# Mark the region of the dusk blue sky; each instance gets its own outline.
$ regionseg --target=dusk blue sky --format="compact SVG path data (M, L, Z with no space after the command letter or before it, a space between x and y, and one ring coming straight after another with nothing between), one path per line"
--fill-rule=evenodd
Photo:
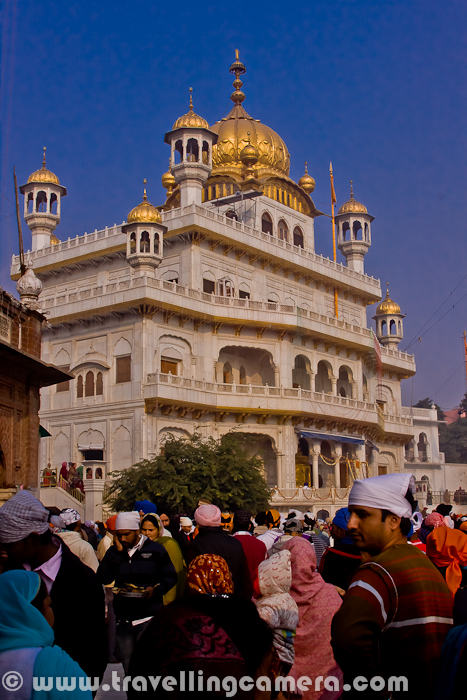
M355 196L373 216L372 246L365 260L365 272L390 283L390 293L406 314L403 350L455 287L461 283L427 327L459 300L459 304L414 346L418 375L402 383L405 404L429 396L446 409L458 404L466 389L461 335L467 324L466 187L466 48L467 6L464 1L404 0L317 0L306 2L206 2L102 1L1 0L2 34L1 137L1 286L13 292L9 274L10 255L18 249L11 168L15 165L20 185L41 164L42 146L47 146L47 164L69 191L62 204L62 221L56 232L61 240L123 221L141 198L143 177L148 178L148 198L156 205L166 200L159 178L167 170L169 151L163 135L188 107L188 87L193 86L195 110L213 124L231 109L232 77L228 70L237 47L248 71L243 79L247 111L280 133L291 154L291 177L298 181L306 159L317 186L312 196L318 208L329 213L329 161L333 162L339 205L349 197L349 180L353 178ZM316 252L332 257L330 219L316 219ZM23 222L26 249L30 247L30 232ZM368 307L369 320L376 307Z

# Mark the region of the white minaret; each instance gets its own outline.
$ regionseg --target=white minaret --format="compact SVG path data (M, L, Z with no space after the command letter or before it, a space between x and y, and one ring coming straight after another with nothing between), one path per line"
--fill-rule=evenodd
M349 200L340 207L338 214L335 218L338 235L338 247L346 259L346 263L349 268L363 274L364 272L364 258L371 244L371 223L375 218L368 214L367 209L364 205L354 199L353 192L353 186L351 180L351 195Z
M171 166L170 170L180 188L180 206L183 207L193 203L202 204L202 189L212 169L212 146L217 143L217 134L210 130L208 122L193 111L192 88L190 88L190 99L189 112L178 119L173 126L173 130L165 134L165 142L171 146Z
M405 316L401 311L400 306L389 297L388 282L387 285L387 293L385 299L378 305L374 318L376 325L376 335L381 345L396 349L403 336L403 324L402 320Z
M41 169L36 171L29 176L27 183L19 188L24 197L24 218L32 234L32 252L57 243L57 239L53 234L55 229L60 222L61 210L61 197L68 195L65 187L61 186L58 177L46 168L45 147Z

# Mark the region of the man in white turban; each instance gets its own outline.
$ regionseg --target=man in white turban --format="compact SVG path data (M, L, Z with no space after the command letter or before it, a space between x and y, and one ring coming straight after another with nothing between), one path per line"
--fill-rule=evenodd
M165 548L140 533L140 515L138 511L119 513L116 519L114 544L108 549L99 566L98 576L103 584L107 585L115 581L116 592L113 601L113 606L117 622L116 634L118 654L127 674L131 656L137 641L158 609L163 606L163 595L176 585L178 578L176 571Z
M331 634L335 659L344 673L344 681L352 687L356 678L360 676L366 679L368 689L389 692L389 685L373 687L372 680L378 677L387 683L391 677L404 677L408 685L404 692L391 694L392 698L407 697L420 694L426 698L432 698L443 642L452 624L452 606L449 591L441 575L422 552L407 542L412 513L415 507L411 486L413 479L410 474L396 473L355 481L349 497L350 518L346 527L358 549L365 553L364 562L354 575L341 607L333 618ZM368 697L360 691L350 691L348 698ZM379 693L370 693L369 697L379 697Z

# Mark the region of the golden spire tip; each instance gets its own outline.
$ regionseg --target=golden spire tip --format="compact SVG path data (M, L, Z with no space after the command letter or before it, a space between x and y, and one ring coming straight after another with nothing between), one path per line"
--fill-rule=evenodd
M353 180L350 180L350 193L352 199L354 197L353 190Z
M146 188L147 180L148 179L144 178L143 181L144 188L143 199L146 200L147 198Z
M235 49L235 57L238 62L239 59L239 50L237 49Z
M193 102L192 98L193 88L191 87L189 88L190 96L190 102L189 107L190 111L193 111Z
M45 170L46 162L46 148L44 145L43 150L43 160L42 164Z
M308 174L307 165L307 161L305 161L305 174Z

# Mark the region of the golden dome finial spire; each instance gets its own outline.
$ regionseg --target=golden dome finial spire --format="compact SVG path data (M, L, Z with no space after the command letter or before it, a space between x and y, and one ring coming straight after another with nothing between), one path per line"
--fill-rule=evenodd
M352 199L354 198L353 187L353 180L350 180L350 198Z
M298 184L307 194L309 194L314 191L315 187L315 180L308 173L307 165L307 161L305 161L305 174L299 179Z
M235 59L234 63L230 67L229 72L234 75L235 75L235 79L233 83L235 90L231 95L231 99L236 105L240 105L245 99L245 94L239 89L243 86L243 82L240 79L239 75L243 75L246 73L246 69L243 63L239 59L239 52L237 48L235 51Z
M147 180L145 177L143 180L144 189L143 194L143 201L147 201L147 195L146 188Z
M44 145L43 150L43 154L42 169L45 170L46 170L46 148Z
M191 112L195 111L193 109L193 101L192 97L193 89L191 86L189 89L190 96L189 111Z

